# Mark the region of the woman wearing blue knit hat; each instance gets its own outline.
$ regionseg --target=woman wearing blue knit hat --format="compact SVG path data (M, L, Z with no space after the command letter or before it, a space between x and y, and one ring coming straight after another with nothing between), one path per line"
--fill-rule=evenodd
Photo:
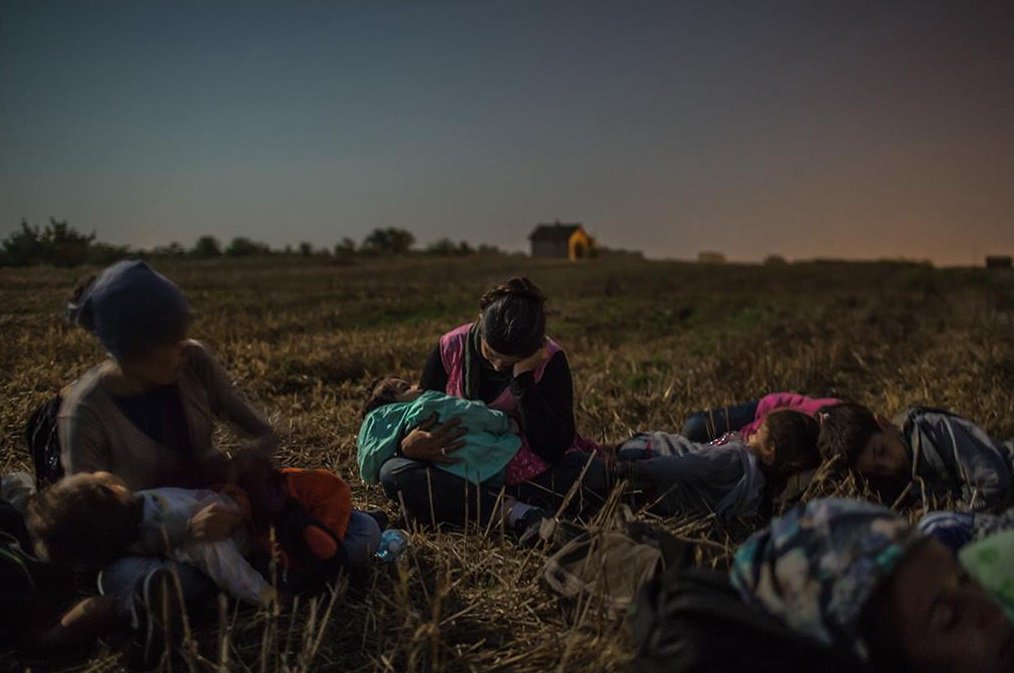
M250 440L244 451L273 452L277 439L265 416L244 398L206 345L187 338L192 312L180 287L142 261L127 260L106 268L94 280L79 288L68 307L70 318L96 336L110 357L64 389L57 421L62 464L67 474L108 471L121 479L132 491L164 487L202 488L225 479L227 458L213 443L215 420L224 420ZM121 615L130 617L135 624L147 622L142 616L161 614L166 601L180 594L187 602L215 594L215 584L194 567L151 556L127 556L111 563L99 576L99 588ZM196 539L213 540L228 538L241 520L240 510L217 503L194 514L187 532ZM153 656L159 656L163 648L149 642L144 650ZM149 636L164 633L164 627L152 626L151 617L147 620Z
M203 486L221 478L225 455L215 447L212 437L215 419L222 419L251 440L251 448L272 452L276 437L264 416L240 393L207 347L186 337L192 314L180 287L142 261L127 260L106 268L69 305L70 318L96 336L111 357L79 378L66 393L58 415L62 464L68 473L108 471L123 479L129 488L138 490L160 486Z
M933 538L924 535L903 518L881 506L853 500L818 499L794 509L745 541L736 554L730 578L746 602L778 618L788 627L835 649L849 650L886 670L921 673L1014 672L1014 627L996 599L960 565L954 555Z

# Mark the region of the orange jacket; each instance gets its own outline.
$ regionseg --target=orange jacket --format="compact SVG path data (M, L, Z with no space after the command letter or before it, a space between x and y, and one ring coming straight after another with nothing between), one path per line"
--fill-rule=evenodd
M328 527L340 540L344 539L352 512L351 489L336 473L323 469L281 468L285 481L285 485L289 495L299 501L310 515Z

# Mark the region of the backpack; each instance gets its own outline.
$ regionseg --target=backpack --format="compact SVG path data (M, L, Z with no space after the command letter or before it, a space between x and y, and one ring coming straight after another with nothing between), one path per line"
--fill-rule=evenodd
M629 608L638 590L644 583L670 567L682 567L688 564L692 547L663 530L641 521L634 520L629 508L622 505L607 524L583 526L547 518L540 523L539 537L553 552L542 568L541 578L546 587L571 601L586 598L598 601L611 612L618 613Z
M60 460L61 452L58 434L58 414L62 400L61 396L57 394L35 409L28 420L25 431L26 442L32 461L38 491L64 477L64 470Z
M809 638L791 631L774 618L742 602L724 573L712 570L673 567L660 577L648 582L638 595L628 617L636 652L630 670L641 673L787 673L819 671L823 673L889 673L862 662L851 653L835 651Z
M0 534L0 651L10 649L16 646L19 635L23 632L27 615L36 596L36 587L33 575L33 569L39 562L25 552L18 539L4 529ZM5 500L0 502L6 505Z
M16 542L24 549L31 549L31 540L25 524L24 517L11 503L4 499L0 499L0 531Z

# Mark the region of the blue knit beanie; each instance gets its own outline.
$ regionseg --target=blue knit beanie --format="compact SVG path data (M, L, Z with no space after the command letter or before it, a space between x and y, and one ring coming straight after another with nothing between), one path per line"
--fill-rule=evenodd
M191 319L189 304L179 287L167 278L153 270L146 262L135 260L125 260L106 268L82 294L68 305L68 312L71 319L95 335L110 354L117 359L142 355L158 344L174 342L184 338Z

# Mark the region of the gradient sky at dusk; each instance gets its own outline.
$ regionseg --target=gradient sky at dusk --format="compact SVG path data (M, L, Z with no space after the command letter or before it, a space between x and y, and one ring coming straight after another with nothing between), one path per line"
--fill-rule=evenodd
M0 2L0 237L18 228L22 217L42 225L53 215L111 242L147 247L212 234L225 241L240 234L275 245L305 241L330 246L345 236L359 240L376 226L410 228L422 244L444 236L523 250L528 232L538 221L579 221L606 246L641 249L653 257L693 258L701 250L720 250L735 260L759 260L766 256L904 257L967 264L989 253L1014 253L1014 2L868 2L524 2L118 2Z

